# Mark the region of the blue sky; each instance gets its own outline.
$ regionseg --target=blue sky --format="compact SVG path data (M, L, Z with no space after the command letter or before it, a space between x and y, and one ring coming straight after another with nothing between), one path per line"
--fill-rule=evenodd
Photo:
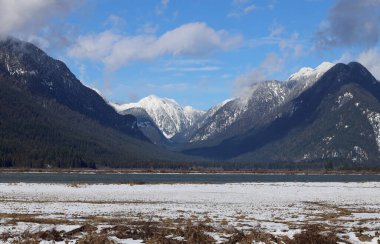
M358 60L363 63L379 78L380 74L379 33L379 22L380 4L378 0L294 0L290 1L270 0L195 0L191 1L173 0L85 0L79 1L37 0L33 1L21 0L13 5L6 1L0 1L1 8L11 14L0 17L1 22L10 24L0 28L0 35L11 35L34 42L54 57L63 60L82 82L99 90L107 99L118 102L135 102L150 94L176 99L182 105L189 105L201 109L207 109L228 98L237 96L251 84L266 79L275 79L284 80L300 68L306 66L314 67L324 61L332 62ZM30 17L24 15L25 11L30 12ZM19 19L15 18L19 10Z

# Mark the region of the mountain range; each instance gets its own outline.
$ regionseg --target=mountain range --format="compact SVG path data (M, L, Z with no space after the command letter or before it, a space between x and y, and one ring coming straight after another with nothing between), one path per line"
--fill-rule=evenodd
M166 139L176 142L182 141L189 135L192 128L197 126L197 123L201 121L205 111L197 110L189 106L181 107L175 100L166 98L160 98L154 95L151 95L142 99L136 103L119 104L110 102L110 105L114 107L117 112L121 114L132 114L139 120L141 120L140 128L147 127L144 123L147 114L154 123L149 123L149 125L156 126L162 133Z
M189 162L189 157L167 151L154 145L137 126L137 119L132 115L119 115L98 93L84 85L73 75L63 62L50 57L35 45L12 38L8 38L0 41L0 133L0 166L35 167L130 167L143 168L164 165L178 165L177 161L183 163Z
M11 38L0 41L0 82L2 86L0 100L0 166L49 167L182 167L205 166L229 168L271 168L380 167L380 84L365 67L358 63L336 64L325 62L315 68L303 68L289 77L287 81L269 80L253 84L244 96L227 100L206 111L197 110L189 106L183 107L172 99L149 95L138 102L121 104L107 101L95 91L82 84L61 61L54 59L32 44Z
M251 121L251 128L222 140L214 145L204 145L186 150L187 153L242 162L254 161L259 165L264 165L268 167L275 167L289 165L286 167L321 167L327 162L336 166L370 164L374 166L379 164L378 121L379 115L380 83L359 63L352 62L348 64L336 64L326 72L308 88L288 93L292 94L268 109L262 117Z

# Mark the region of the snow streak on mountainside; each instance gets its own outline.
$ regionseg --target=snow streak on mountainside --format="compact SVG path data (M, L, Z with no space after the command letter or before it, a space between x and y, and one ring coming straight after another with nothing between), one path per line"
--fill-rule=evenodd
M219 160L227 159L236 162L250 162L254 161L259 165L267 165L271 162L276 165L280 162L298 162L297 167L309 167L313 165L317 167L345 167L349 165L378 164L380 157L379 137L380 119L380 84L362 65L356 62L352 62L348 64L336 64L323 75L307 89L297 95L298 90L293 90L303 82L291 80L286 82L280 82L284 89L268 89L270 82L264 82L254 89L253 95L263 95L260 99L261 103L251 103L247 111L240 115L238 120L229 126L224 133L218 134L216 138L191 145L183 151L192 155L199 155ZM256 94L257 88L265 88L262 92ZM260 112L254 113L260 107L264 109ZM279 91L271 93L267 91ZM272 102L269 98L275 98Z
M292 99L311 86L328 70L335 64L324 62L315 68L301 68L298 72L291 75L288 81L283 82L274 80L257 83L253 84L250 92L247 96L229 100L221 105L214 108L209 117L205 119L200 129L194 133L190 140L191 143L212 139L216 137L222 138L226 138L234 133L238 133L251 128L265 118L272 111L277 107Z
M297 96L312 85L328 70L335 64L324 62L314 69L306 67L291 75L287 81L265 81L253 84L248 96L233 99L229 99L215 106L206 112L194 109L191 106L181 107L174 99L162 98L152 95L145 98L136 103L131 103L121 104L109 103L121 114L131 113L131 108L141 108L145 110L166 138L181 142L189 142L194 143L217 138L222 139L237 133L243 132L262 122L265 119L273 119L267 117L274 109Z
M181 107L175 100L166 98L162 98L152 95L151 95L142 99L136 103L120 104L110 103L115 109L115 110L121 114L125 114L129 109L134 108L142 108L146 111L162 132L165 137L169 139L178 134L185 132L195 125L204 114L206 112L199 110L197 110L189 106Z
M276 81L267 81L254 84L251 88L250 95L245 97L238 98L230 100L217 108L208 119L204 122L202 127L191 137L190 142L194 142L205 141L217 137L226 138L233 133L240 132L248 129L263 120L271 112L277 107L297 96L302 92L314 84L325 72L331 68L334 64L328 62L324 62L315 68L301 68L298 72L293 74L286 82Z
M249 96L239 98L229 101L219 108L207 122L205 122L203 127L191 138L191 142L203 141L217 137L225 138L238 131L240 131L253 125L252 121L257 120L265 115L269 112L276 106L284 102L289 93L289 89L285 86L283 82L277 81L267 81L265 82L257 83L253 85Z
M370 123L373 128L374 134L375 134L376 142L378 146L380 152L380 113L372 112L371 112L367 110L366 112L368 117L368 119Z

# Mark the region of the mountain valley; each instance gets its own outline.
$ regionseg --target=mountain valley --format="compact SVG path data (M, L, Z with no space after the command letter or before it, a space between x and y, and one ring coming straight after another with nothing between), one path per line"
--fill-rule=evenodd
M197 110L189 106L182 107L175 100L151 95L135 103L116 103L107 101L95 91L82 84L70 71L63 62L54 59L32 44L9 38L0 42L1 118L1 138L0 157L2 166L55 167L139 167L176 167L188 167L192 165L212 165L218 167L231 167L235 165L246 168L311 168L380 166L380 84L365 67L358 63L336 64L325 62L315 68L303 68L289 77L286 81L270 80L252 84L248 93L244 96L227 100L206 111Z

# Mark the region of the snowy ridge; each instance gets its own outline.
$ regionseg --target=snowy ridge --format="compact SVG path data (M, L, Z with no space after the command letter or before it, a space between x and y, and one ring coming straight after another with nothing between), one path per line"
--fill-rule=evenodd
M251 121L258 121L277 107L297 96L312 85L327 71L335 65L332 63L324 62L315 68L316 69L306 67L295 73L285 82L273 80L260 82L252 85L249 95L226 101L207 112L208 117L204 121L200 130L195 133L190 140L192 143L200 141L204 141L210 139L233 129L234 124L243 119L251 118Z
M139 101L140 102L134 103L120 104L110 103L111 107L112 105L118 113L125 114L125 111L132 108L142 108L146 111L162 132L166 138L170 139L177 134L181 133L187 130L192 126L203 116L205 112L200 110L197 110L189 106L181 107L175 100L167 98L161 98L154 95L149 96L144 98Z
M288 81L298 81L301 85L302 83L302 89L305 89L309 87L313 84L326 72L336 64L328 62L324 62L315 68L305 67L302 68L297 72L291 75L288 79Z
M335 64L328 62L324 62L315 68L304 67L297 72L291 75L287 81L281 81L273 80L256 83L251 86L251 90L247 96L233 99L229 99L213 107L206 112L195 109L189 106L181 107L175 100L167 98L161 98L151 95L142 99L136 103L132 103L120 104L110 103L118 113L125 114L130 108L141 108L145 110L156 124L166 138L170 139L177 135L182 135L188 141L193 143L210 139L215 137L222 133L227 133L234 125L242 119L247 120L248 117L253 121L258 121L278 107L295 97L311 86L327 71Z
M230 129L233 124L244 117L245 118L251 117L256 119L271 111L276 106L283 104L288 96L289 90L282 81L265 81L253 85L250 92L250 95L231 100L227 100L215 108L212 112L208 121L206 121L200 131L194 134L190 141L191 142L204 141L225 132Z
M234 122L238 119L240 115L244 112L245 108L239 104L239 100L235 99L237 100L232 100L228 102L228 108L224 107L224 105L209 115L208 120L204 122L204 126L198 132L193 135L190 141L191 143L199 141L204 141L211 138L211 137L220 133L224 131Z

